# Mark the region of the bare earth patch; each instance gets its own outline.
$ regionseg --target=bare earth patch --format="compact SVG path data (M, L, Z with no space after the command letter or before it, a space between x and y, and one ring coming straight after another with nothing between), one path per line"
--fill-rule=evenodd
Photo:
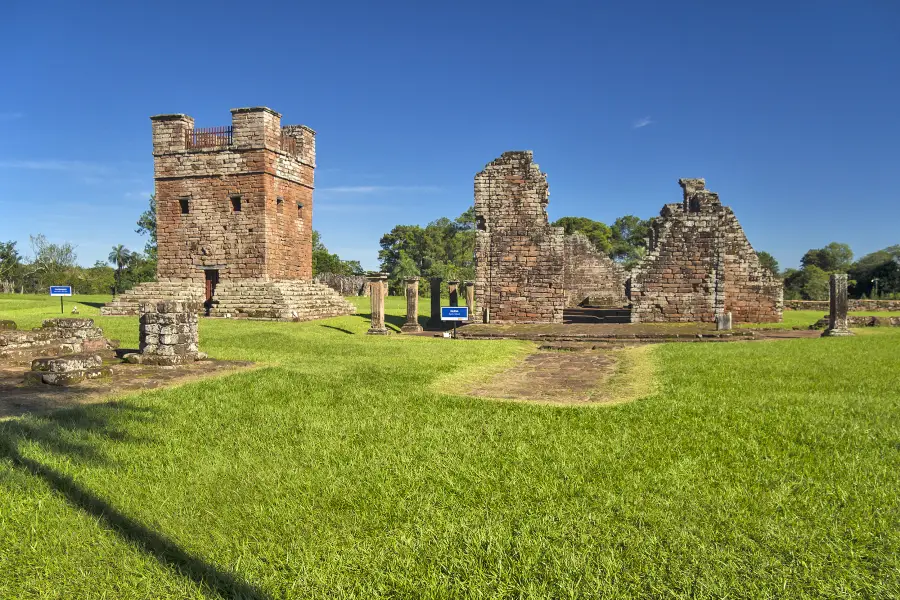
M0 363L0 420L28 413L44 412L80 404L100 403L118 394L135 392L189 382L251 366L251 362L206 360L173 367L160 367L145 365L124 364L110 354L106 354L103 362L112 369L112 377L89 380L67 387L42 384L24 383L24 373L30 368L28 364L16 363Z
M589 344L547 345L521 359L514 365L498 373L488 376L473 384L468 394L473 396L554 404L616 404L633 400L650 393L653 379L652 349L649 345L629 348L601 347Z

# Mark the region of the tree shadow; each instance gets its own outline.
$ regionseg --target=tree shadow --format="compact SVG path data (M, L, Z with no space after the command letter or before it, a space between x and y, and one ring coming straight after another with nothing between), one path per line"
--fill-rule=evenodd
M116 402L106 404L88 408L65 409L38 419L22 419L0 422L0 460L7 460L16 468L41 480L70 504L96 519L123 539L156 558L161 564L179 575L190 579L203 589L205 594L216 594L222 597L255 600L267 600L271 598L258 588L234 574L223 571L181 548L177 543L122 513L111 504L76 482L73 478L22 454L20 448L22 444L34 443L54 452L78 459L101 463L105 459L91 446L86 443L72 440L73 434L86 434L121 441L126 439L123 433L110 427L103 410L125 410L134 412L134 418L153 418L148 414L152 409L131 406Z
M347 334L354 335L355 335L355 332L339 327L334 326L322 324L321 327L327 328L339 331Z
M101 308L105 306L105 303L94 302L90 302L75 300L73 303L100 309Z
M402 316L386 314L385 317L385 325L390 329L399 332L401 327L405 324L406 318ZM355 316L362 318L367 322L371 322L371 313L357 313Z

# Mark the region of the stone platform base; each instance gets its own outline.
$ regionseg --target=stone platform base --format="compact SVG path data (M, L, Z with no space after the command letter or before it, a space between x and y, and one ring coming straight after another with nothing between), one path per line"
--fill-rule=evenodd
M8 329L0 331L0 359L13 361L31 359L37 356L52 356L97 351L117 346L117 342L104 339L102 330L95 327L92 319L56 318L44 320L42 327L29 330Z
M220 281L216 287L212 305L209 315L213 317L295 321L305 321L354 314L356 310L353 305L328 286L311 281L294 280L284 281L248 280ZM191 281L165 281L140 284L101 308L101 315L140 315L140 303L157 303L165 301L201 302L201 313L205 294L203 288Z
M41 383L60 386L74 385L88 379L93 379L111 376L111 370L108 366L104 366L102 358L99 354L78 354L56 357L35 359L32 363L32 370L25 374L25 382L30 383Z
M218 283L216 290L210 316L216 317L298 321L313 320L356 313L356 307L328 286L316 282L299 280L287 281L239 280Z
M170 280L166 281L141 283L132 289L122 293L112 301L101 308L101 315L108 316L132 316L140 314L139 307L141 303L156 303L168 300L172 301L193 302L201 303L200 309L203 310L202 303L205 298L205 292L203 286L187 280Z

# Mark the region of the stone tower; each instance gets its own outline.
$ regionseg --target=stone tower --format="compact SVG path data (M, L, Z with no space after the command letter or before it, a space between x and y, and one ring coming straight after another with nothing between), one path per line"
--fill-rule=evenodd
M193 118L182 113L151 116L157 219L157 282L142 284L103 308L103 314L136 314L139 302L177 299L202 301L210 315L302 320L351 313L355 309L326 286L312 282L312 221L315 157L315 131L303 125L280 126L281 114L265 107L232 109L231 126L195 129Z
M206 270L216 270L221 280L257 278L277 280L311 279L313 189L315 162L315 132L304 126L281 127L279 113L264 107L232 109L232 126L208 129L195 129L193 118L180 114L151 116L157 207L158 277L204 281Z

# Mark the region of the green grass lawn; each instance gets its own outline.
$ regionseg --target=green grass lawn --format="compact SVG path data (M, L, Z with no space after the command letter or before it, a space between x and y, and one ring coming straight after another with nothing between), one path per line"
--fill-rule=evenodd
M725 344L671 344L652 347L658 380L652 396L612 407L555 407L489 401L457 395L452 374L514 357L524 343L365 336L368 321L359 315L298 324L203 319L200 346L214 357L258 361L257 369L173 388L117 398L114 402L0 422L0 598L673 598L897 598L900 587L900 328L868 329L856 337ZM0 316L33 327L59 307L49 298L0 296ZM137 343L136 317L99 317L97 323L128 346ZM392 324L402 323L403 298L386 303ZM447 385L442 394L430 384L438 378ZM105 298L77 297L74 301L101 303Z

